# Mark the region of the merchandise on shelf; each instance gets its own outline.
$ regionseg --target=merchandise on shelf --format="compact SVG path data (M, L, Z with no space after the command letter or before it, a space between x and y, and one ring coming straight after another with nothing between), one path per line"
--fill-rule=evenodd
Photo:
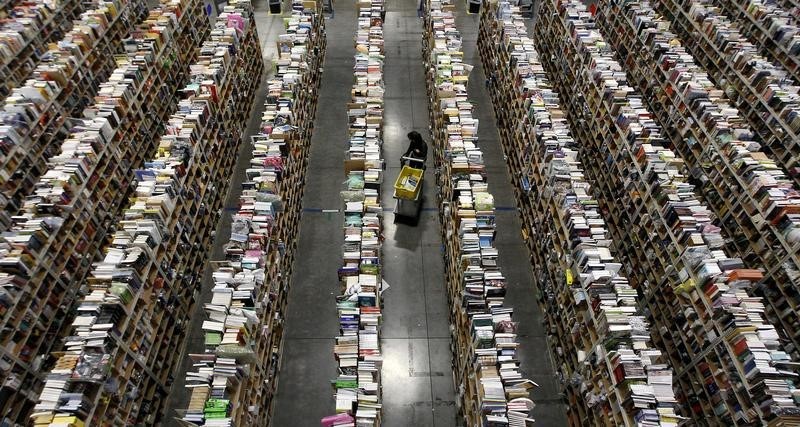
M596 425L606 423L622 426L653 425L676 425L679 419L674 410L675 402L671 367L663 363L664 356L651 342L648 322L637 311L638 294L630 285L613 251L615 246L579 158L580 144L572 138L567 120L527 31L519 8L501 0L485 4L481 14L479 48L487 75L491 76L489 91L496 111L502 143L511 174L532 262L555 361L566 384L569 417L572 425Z
M46 50L48 44L61 39L65 33L72 29L73 22L78 16L82 10L82 2L78 0L49 0L37 2L24 2L13 7L0 26L0 102L3 102L13 88L17 87L26 80L37 65L42 57L41 53Z
M800 302L798 294L800 277L791 280L797 269L798 253L779 262L776 254L762 244L765 239L780 244L778 250L795 246L795 235L800 233L800 221L794 221L793 210L800 208L790 201L798 191L773 163L759 151L753 132L723 96L723 91L713 84L708 76L692 59L675 34L671 32L669 23L655 13L650 3L645 1L622 5L616 2L604 1L598 10L602 17L597 20L624 63L631 80L640 82L640 89L649 95L646 99L678 151L697 177L707 183L702 188L704 197L714 209L728 233L737 242L731 245L747 263L767 267L765 277L757 289L768 301L768 317L785 339L794 343L786 349L798 356L797 346L800 341L800 322L794 309ZM753 212L760 213L767 221L750 218ZM742 203L733 198L730 193L741 195ZM742 235L755 240L751 245ZM744 215L738 214L743 208L748 212ZM675 109L683 104L688 108ZM634 31L648 36L634 35ZM713 163L714 167L700 167Z
M798 9L790 10L779 5L773 0L718 0L726 14L737 21L739 29L755 43L773 60L781 64L794 80L795 84L800 83L800 34Z
M714 215L694 193L694 184L686 175L684 161L667 147L661 128L645 105L647 101L628 84L623 67L613 59L613 51L603 38L587 8L575 0L544 2L537 22L534 40L549 76L558 90L576 139L582 142L579 153L587 174L600 197L598 201L623 258L631 283L643 297L642 310L652 324L651 338L670 358L672 366L676 368L676 395L682 415L726 425L789 425L799 422L794 375L783 370L782 366L790 360L775 329L765 318L763 300L754 295L754 287L764 277L759 270L748 269L741 259L730 256L724 248L725 238L713 223Z
M536 384L522 376L517 355L517 338L518 323L512 320L513 308L504 305L506 279L497 265L498 252L494 244L495 231L495 215L494 200L486 181L482 152L476 145L479 121L473 114L473 106L468 99L467 84L471 66L463 62L462 42L449 1L429 0L426 5L423 53L426 66L434 155L437 171L441 228L445 251L445 275L450 305L454 378L459 387L457 396L464 421L468 426L487 425L525 424L534 405L528 394Z
M782 77L784 73L758 55L753 46L744 39L716 9L702 1L697 1L688 6L676 6L662 2L652 3L661 10L671 9L667 15L672 21L671 29L692 42L681 46L692 53L716 83L729 82L719 85L754 126L751 130L745 126L734 108L728 108L690 126L681 124L681 134L673 133L673 138L687 137L687 143L676 146L696 175L709 177L703 184L705 196L719 218L719 222L732 238L728 245L738 251L747 262L758 263L765 269L765 278L761 289L771 304L770 316L779 324L779 331L792 343L786 350L800 358L800 321L791 312L800 304L800 221L800 203L794 196L800 187L800 176L795 164L800 153L798 134L799 127L792 129L787 124L799 120L791 119L800 112L800 97L797 86L792 86ZM703 95L702 80L684 95L698 98L686 112L699 117L716 104L724 104L720 90ZM697 33L695 19L706 21L707 32ZM787 177L772 160L794 172L794 177ZM688 76L676 72L674 86ZM673 114L662 114L663 119L674 121ZM755 142L753 131L758 132L762 142ZM668 61L666 66L674 67L678 62ZM770 156L760 152L760 148L766 149ZM691 63L691 57L680 60ZM678 38L673 35L672 40L678 44Z
M48 371L45 387L31 418L36 425L53 425L65 414L91 425L152 425L161 422L173 376L183 353L186 325L192 313L204 267L208 258L217 212L222 208L243 130L252 106L254 93L264 66L251 5L248 1L232 1L221 11L207 39L199 49L197 62L190 66L190 82L182 89L177 112L171 116L159 141L155 155L137 171L135 188L102 260L94 264L91 274L85 281L88 292L79 299L75 318L54 368ZM225 402L214 402L214 410L218 412Z
M186 386L191 392L181 419L194 425L257 426L268 425L273 409L283 342L283 327L292 272L311 135L321 74L320 69L325 48L324 22L319 1L293 0L291 14L286 20L286 33L279 36L276 75L267 82L267 97L259 133L251 137L252 154L242 186L238 212L232 215L231 235L225 250L225 260L214 263L212 299L204 305L206 319L202 326L205 339L204 353L189 354L192 365L186 376Z
M93 8L84 12L66 35L42 55L38 65L24 85L13 89L0 110L0 212L0 229L7 230L18 220L13 216L19 211L38 179L48 169L47 161L58 153L58 148L68 136L71 126L69 118L83 115L82 110L91 104L100 83L107 79L116 66L115 57L124 52L124 39L147 14L146 0L94 0Z
M112 72L107 82L100 83L94 104L84 109L84 119L75 119L72 131L62 144L62 153L48 161L48 168L25 203L12 228L3 234L0 244L0 279L4 284L0 294L0 320L3 330L0 336L3 369L0 379L11 397L2 402L3 414L12 419L25 419L41 389L45 371L50 368L52 359L48 355L67 333L66 327L75 315L71 308L92 263L100 258L111 225L122 210L134 176L132 168L141 167L146 156L154 150L161 125L175 109L172 96L188 66L175 62L185 49L193 53L201 40L191 35L209 27L198 0L163 1L125 42L129 53L113 58L119 67Z
M775 162L786 170L796 186L800 186L800 88L782 68L773 64L759 54L757 49L739 31L710 1L692 1L681 4L670 1L652 2L672 22L671 29L685 41L691 41L683 46L708 73L727 98L731 99L760 139L760 144ZM790 280L798 281L797 277Z

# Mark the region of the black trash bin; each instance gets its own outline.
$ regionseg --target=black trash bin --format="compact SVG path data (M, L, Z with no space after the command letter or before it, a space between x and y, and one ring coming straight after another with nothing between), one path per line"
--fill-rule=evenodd
M280 14L281 12L282 1L280 0L269 0L269 7L270 13L275 14Z
M477 13L480 11L481 1L482 0L468 0L468 9L470 13Z

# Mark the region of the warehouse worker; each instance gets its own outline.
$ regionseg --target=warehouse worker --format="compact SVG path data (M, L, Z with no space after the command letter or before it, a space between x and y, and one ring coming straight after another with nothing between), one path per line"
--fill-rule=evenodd
M407 134L409 141L409 146L405 153L402 155L401 164L409 159L402 159L407 158L419 159L421 161L408 161L408 166L418 169L423 169L425 160L427 159L428 148L420 133L416 131L412 131Z

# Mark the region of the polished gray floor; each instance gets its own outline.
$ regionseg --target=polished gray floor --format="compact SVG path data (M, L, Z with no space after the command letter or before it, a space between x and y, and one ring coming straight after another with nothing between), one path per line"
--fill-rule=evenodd
M451 426L456 424L455 395L452 374L449 323L439 222L437 214L433 157L431 153L423 185L424 204L418 223L413 226L400 221L393 223L393 215L387 212L385 223L384 263L385 279L391 287L386 296L382 332L383 350L386 360L383 371L384 387L384 426ZM386 109L383 155L388 165L382 193L384 207L394 207L392 187L400 170L399 158L407 146L406 134L413 130L420 132L429 141L429 121L424 69L421 53L423 25L416 12L417 0L388 2L385 29L385 61Z

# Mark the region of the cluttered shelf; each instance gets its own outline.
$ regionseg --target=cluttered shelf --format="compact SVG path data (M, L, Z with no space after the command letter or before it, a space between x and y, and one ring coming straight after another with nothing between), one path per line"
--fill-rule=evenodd
M59 145L68 137L71 127L70 118L82 116L85 108L90 105L99 88L99 84L107 79L116 67L115 57L124 52L124 41L128 35L148 14L145 0L93 0L68 33L41 56L40 62L24 85L13 89L5 101L0 114L0 134L2 138L0 149L0 226L7 230L14 221L13 216L22 206L37 180L47 169L47 160L58 154Z
M171 97L187 68L173 61L188 46L193 53L200 40L191 35L209 27L198 0L163 1L125 42L129 53L115 57L118 68L112 72L108 82L100 84L95 103L85 109L83 119L75 119L73 130L63 142L62 153L49 161L49 168L36 185L11 229L3 234L0 276L4 284L0 298L2 359L5 367L3 371L3 392L11 396L4 400L5 414L12 419L25 416L42 385L43 373L51 364L48 354L67 332L64 328L70 321L72 303L92 263L99 258L111 224L124 207L123 203L134 177L132 169L143 166L145 155L153 151L161 125L175 109ZM173 76L173 64L181 72Z
M788 172L796 185L800 185L800 166L797 159L800 154L800 101L798 83L792 80L781 67L775 65L759 54L755 46L746 40L737 27L724 17L718 8L708 2L697 1L672 10L673 3L655 2L656 6L672 21L672 29L685 40L692 41L684 46L706 70L712 79L725 89L726 95L731 98L760 137L764 149ZM706 21L708 31L697 32Z
M665 129L683 129L682 132L666 132L688 165L696 170L714 160L716 153L730 157L729 162L735 166L759 164L760 170L752 167L743 176L751 175L751 182L760 182L769 187L771 195L792 195L795 191L785 180L775 166L753 149L752 137L754 133L722 96L723 92L712 83L705 72L695 64L674 33L669 31L669 23L658 16L647 1L623 4L607 1L600 4L598 22L622 61L626 64L629 77L639 83L652 109ZM785 339L793 344L785 348L796 356L800 337L800 323L796 315L798 303L798 284L791 277L795 268L788 268L785 263L774 269L775 260L770 257L771 252L758 252L759 257L747 257L748 246L733 247L746 262L767 267L767 274L758 289L768 302L768 317ZM729 171L722 168L702 167L708 185L701 187L705 197L715 208L728 235L744 228L743 224L726 222L721 210L714 201L717 194L724 195L727 188L741 194L749 191L756 195L762 194L763 190L752 185L736 190L739 182L719 176ZM782 217L792 214L792 206L784 206L785 212L778 212L767 218L774 227L752 234L763 240L763 234L781 232L790 239L797 228L795 223ZM696 126L681 127L684 120L691 120ZM645 38L633 34L635 27L640 34L648 34ZM714 162L722 167L726 162ZM742 243L751 239L737 239Z
M489 87L510 172L515 179L514 188L540 294L539 300L550 332L548 341L565 380L569 403L569 418L572 425L670 425L678 422L672 385L672 368L663 362L663 354L651 344L649 328L644 317L637 314L637 293L630 285L612 251L615 247L579 158L580 144L572 138L567 120L526 29L520 9L505 1L488 2L481 12L479 49L489 80Z
M796 186L800 186L800 165L798 161L800 154L800 88L781 67L775 65L759 54L756 48L740 32L737 26L732 23L709 1L694 1L681 4L670 1L657 1L652 4L672 22L671 28L684 42L684 47L707 72L709 76L741 112L760 139L760 144L773 160L785 170Z
M251 77L261 75L263 62L250 3L234 0L221 11L207 39L199 49L197 62L190 66L190 82L182 89L177 112L171 116L159 141L156 154L136 172L136 186L129 204L117 226L102 261L94 264L91 274L84 282L88 292L79 299L75 318L54 367L48 371L45 385L31 418L35 425L72 424L134 425L160 423L175 370L181 355L187 322L197 296L201 272L208 258L212 232L227 189L246 120L249 116L258 80ZM114 383L114 389L102 386Z
M181 419L194 425L268 425L272 413L283 344L283 325L292 273L311 136L321 74L320 68L325 49L324 21L321 14L321 1L293 0L290 16L285 19L286 33L279 36L275 76L267 82L267 96L259 133L251 137L252 155L242 187L238 211L233 216L232 230L223 261L214 262L212 299L204 305L205 319L202 326L205 338L205 352L188 355L193 364L186 374L190 397Z
M800 21L798 10L788 10L771 1L757 0L717 0L716 3L721 5L726 14L737 21L739 30L748 37L750 41L760 46L762 51L771 59L781 64L786 71L794 80L794 84L800 84L800 30L797 25Z
M0 28L0 102L3 102L13 89L21 85L31 74L42 58L42 52L46 52L48 44L60 40L73 26L73 22L83 10L83 2L76 0L55 0L48 2L24 2L14 6L2 20Z
M726 93L730 93L762 138L764 148L773 153L772 158L784 165L791 165L797 160L797 153L792 151L799 141L796 131L787 138L774 138L764 135L765 125L752 120L757 114L772 127L778 127L775 135L782 135L787 123L800 123L800 100L797 95L798 87L789 85L780 70L756 54L753 46L746 41L715 8L702 1L693 2L689 12L684 8L672 9L672 3L654 2L655 7L673 22L672 29L690 43L684 45L717 82L729 81L734 83L726 87ZM792 189L786 178L777 173L775 179L770 178L768 183L775 190L755 195L757 202L766 196L775 203L765 203L761 209L745 205L746 211L729 210L721 217L726 220L746 223L754 211L761 214L750 227L741 228L742 237L732 243L744 248L749 244L752 248L753 256L767 257L767 277L776 276L776 280L789 282L792 289L800 285L797 255L800 245L793 233L798 224L795 212L798 204L787 195ZM748 164L747 170L767 169L767 173L773 174L769 159L757 158L758 164ZM702 17L709 22L707 33L695 33L695 20ZM763 105L769 104L774 110L750 110L754 98L761 99ZM793 180L797 188L799 179L796 168L788 166L794 175ZM752 77L747 80L742 77L743 72ZM731 197L735 203L743 197ZM747 238L754 239L754 242L746 242ZM734 214L743 218L733 218ZM718 204L723 202L714 199ZM762 241L761 236L768 238Z
M454 19L454 6L450 1L429 0L424 19L426 31L423 37L423 56L427 71L427 88L434 156L437 169L437 187L445 255L445 274L451 321L454 382L458 385L460 413L466 425L521 425L534 421L528 416L535 403L529 397L530 390L537 385L522 375L517 356L517 323L512 320L513 308L504 304L506 280L497 263L498 252L494 240L496 233L494 200L487 185L482 153L476 144L479 121L473 114L473 106L468 99L467 84L471 66L463 62L462 41Z
M647 110L642 96L629 86L622 66L613 59L613 52L598 31L594 18L583 5L573 1L543 2L534 38L537 49L543 56L545 69L558 91L576 139L581 140L580 157L599 197L598 201L617 243L632 284L644 300L640 305L654 326L651 330L653 340L668 355L673 366L678 368L676 390L681 415L729 425L784 425L798 422L799 411L792 397L795 389L791 374L779 367L790 360L775 329L765 318L763 300L754 295L754 288L763 277L760 271L747 268L741 259L729 256L724 248L725 236L713 225L714 215L694 193L694 186L684 173L684 161L668 148L661 129Z
M332 382L335 395L335 415L323 419L323 425L349 426L380 426L382 422L382 391L381 370L383 359L380 343L380 329L382 318L381 286L382 282L382 231L383 211L380 194L384 165L381 150L383 134L384 92L383 70L384 50L383 23L384 0L359 0L356 5L358 13L355 41L354 78L350 101L347 105L349 146L345 157L344 168L346 179L341 193L344 205L343 244L343 265L338 271L340 293L336 298L340 327L333 351L340 373Z

